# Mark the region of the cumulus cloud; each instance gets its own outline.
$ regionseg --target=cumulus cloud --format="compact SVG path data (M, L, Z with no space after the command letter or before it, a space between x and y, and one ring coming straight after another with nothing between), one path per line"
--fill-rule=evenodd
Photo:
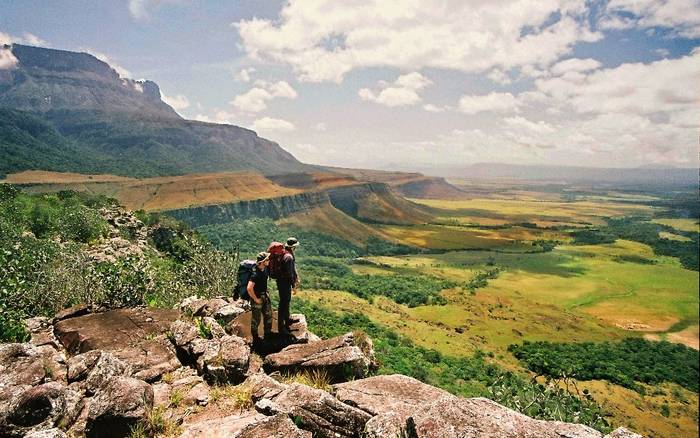
M375 102L387 106L391 107L413 105L419 103L422 99L417 92L433 83L429 79L417 72L413 72L398 77L392 84L384 84L384 88L380 89L377 93L367 88L363 88L358 91L358 94L362 100Z
M138 21L147 21L150 17L150 11L164 4L171 3L185 3L189 0L128 0L128 11L132 18Z
M28 32L24 32L21 36L16 36L0 31L0 44L7 44L7 45L15 43L28 45L44 47L48 46L47 42L39 37L33 34Z
M281 98L294 99L298 97L297 93L291 85L285 81L279 81L274 83L270 83L265 81L255 81L256 86L246 92L235 97L230 103L239 110L247 112L259 112L267 108L267 103L275 98Z
M700 67L700 49L689 55L675 60L665 59L646 64L642 63L627 63L614 68L596 70L586 73L570 71L559 77L536 80L537 89L559 101L570 105L579 113L606 113L615 112L619 113L648 114L681 110L697 105L700 98L697 84Z
M584 72L597 69L603 65L600 62L591 58L584 59L576 58L571 58L559 62L553 66L550 70L554 75L562 75L569 72Z
M495 112L499 113L512 112L519 112L519 107L523 104L520 100L510 93L505 93L493 92L486 95L465 95L460 98L458 105L459 110L466 114L474 114L482 112Z
M252 125L252 129L256 131L292 131L295 129L295 125L288 121L281 119L268 117L264 117L254 121Z
M188 108L190 105L190 103L186 96L182 95L177 95L172 97L161 93L161 99L167 104L177 111L179 111Z
M234 75L235 80L241 82L250 82L251 78L251 74L255 72L256 70L255 68L251 67L247 68L244 68Z
M14 55L9 49L0 48L0 70L8 70L13 69L17 66L18 62L17 58Z
M444 107L440 107L433 104L427 104L423 106L424 110L429 112L438 113L444 112L448 109Z
M689 38L700 38L700 5L697 0L611 0L608 4L600 23L601 28L608 29L649 28L659 27L669 29L678 36Z
M504 2L465 2L461 0L429 0L406 2L399 8L393 3L380 0L366 0L349 3L326 0L313 1L291 0L283 7L278 20L254 18L233 23L240 35L243 47L251 58L283 63L292 66L300 80L316 82L327 81L341 82L346 73L356 68L388 66L405 70L429 67L479 73L496 68L504 70L527 65L549 65L570 51L578 41L597 41L602 36L589 28L586 0L509 0L504 8Z
M212 116L201 114L197 114L194 118L195 120L203 122L221 124L226 124L235 125L236 123L234 122L236 118L235 114L225 111L219 110Z

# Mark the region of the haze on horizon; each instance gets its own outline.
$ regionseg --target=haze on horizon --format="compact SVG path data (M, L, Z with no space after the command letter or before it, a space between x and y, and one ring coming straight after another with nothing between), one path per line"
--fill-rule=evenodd
M277 142L304 162L351 167L403 169L465 165L482 162L607 167L668 166L698 168L698 128L700 120L700 0L545 0L515 0L492 2L449 0L340 2L327 0L275 1L241 0L229 5L214 1L154 0L55 2L5 0L0 15L0 43L17 43L89 52L111 64L123 77L150 79L160 84L164 100L186 118L248 127ZM0 51L0 69L13 67L13 59Z

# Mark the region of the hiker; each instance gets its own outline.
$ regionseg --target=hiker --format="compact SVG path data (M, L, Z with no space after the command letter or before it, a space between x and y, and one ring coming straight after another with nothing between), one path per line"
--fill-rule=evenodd
M254 342L259 340L258 330L262 313L264 332L264 338L268 340L272 330L272 311L268 288L267 287L268 276L269 254L266 252L260 252L256 258L256 264L252 274L247 284L247 292L251 305L252 310L251 321L251 332Z
M296 293L296 290L300 284L300 278L296 270L294 253L299 244L298 238L289 237L284 246L277 242L273 242L268 250L272 255L270 270L271 277L275 278L280 299L278 313L278 333L283 336L290 336L289 326L298 321L290 319L290 303L292 293Z

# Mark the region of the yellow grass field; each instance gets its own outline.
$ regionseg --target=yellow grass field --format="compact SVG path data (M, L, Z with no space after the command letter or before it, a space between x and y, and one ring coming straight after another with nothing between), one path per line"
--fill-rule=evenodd
M690 232L700 232L700 223L695 219L671 218L664 218L662 219L654 219L652 222L658 223L663 225L667 225L676 229L676 230Z
M467 223L481 217L500 220L509 223L531 222L541 226L584 224L603 225L603 218L633 214L650 213L653 208L642 205L595 201L579 201L569 202L537 200L532 198L534 193L523 199L496 199L476 198L468 200L412 200L416 202L438 210L437 215L446 218L462 218Z

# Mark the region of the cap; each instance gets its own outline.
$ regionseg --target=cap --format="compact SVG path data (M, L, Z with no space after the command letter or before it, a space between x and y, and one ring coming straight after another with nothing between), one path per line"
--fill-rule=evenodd
M296 247L300 245L300 244L297 238L293 237L289 237L286 242L286 246L289 247Z
M259 252L256 258L257 263L260 263L266 261L269 257L269 253L265 252Z

